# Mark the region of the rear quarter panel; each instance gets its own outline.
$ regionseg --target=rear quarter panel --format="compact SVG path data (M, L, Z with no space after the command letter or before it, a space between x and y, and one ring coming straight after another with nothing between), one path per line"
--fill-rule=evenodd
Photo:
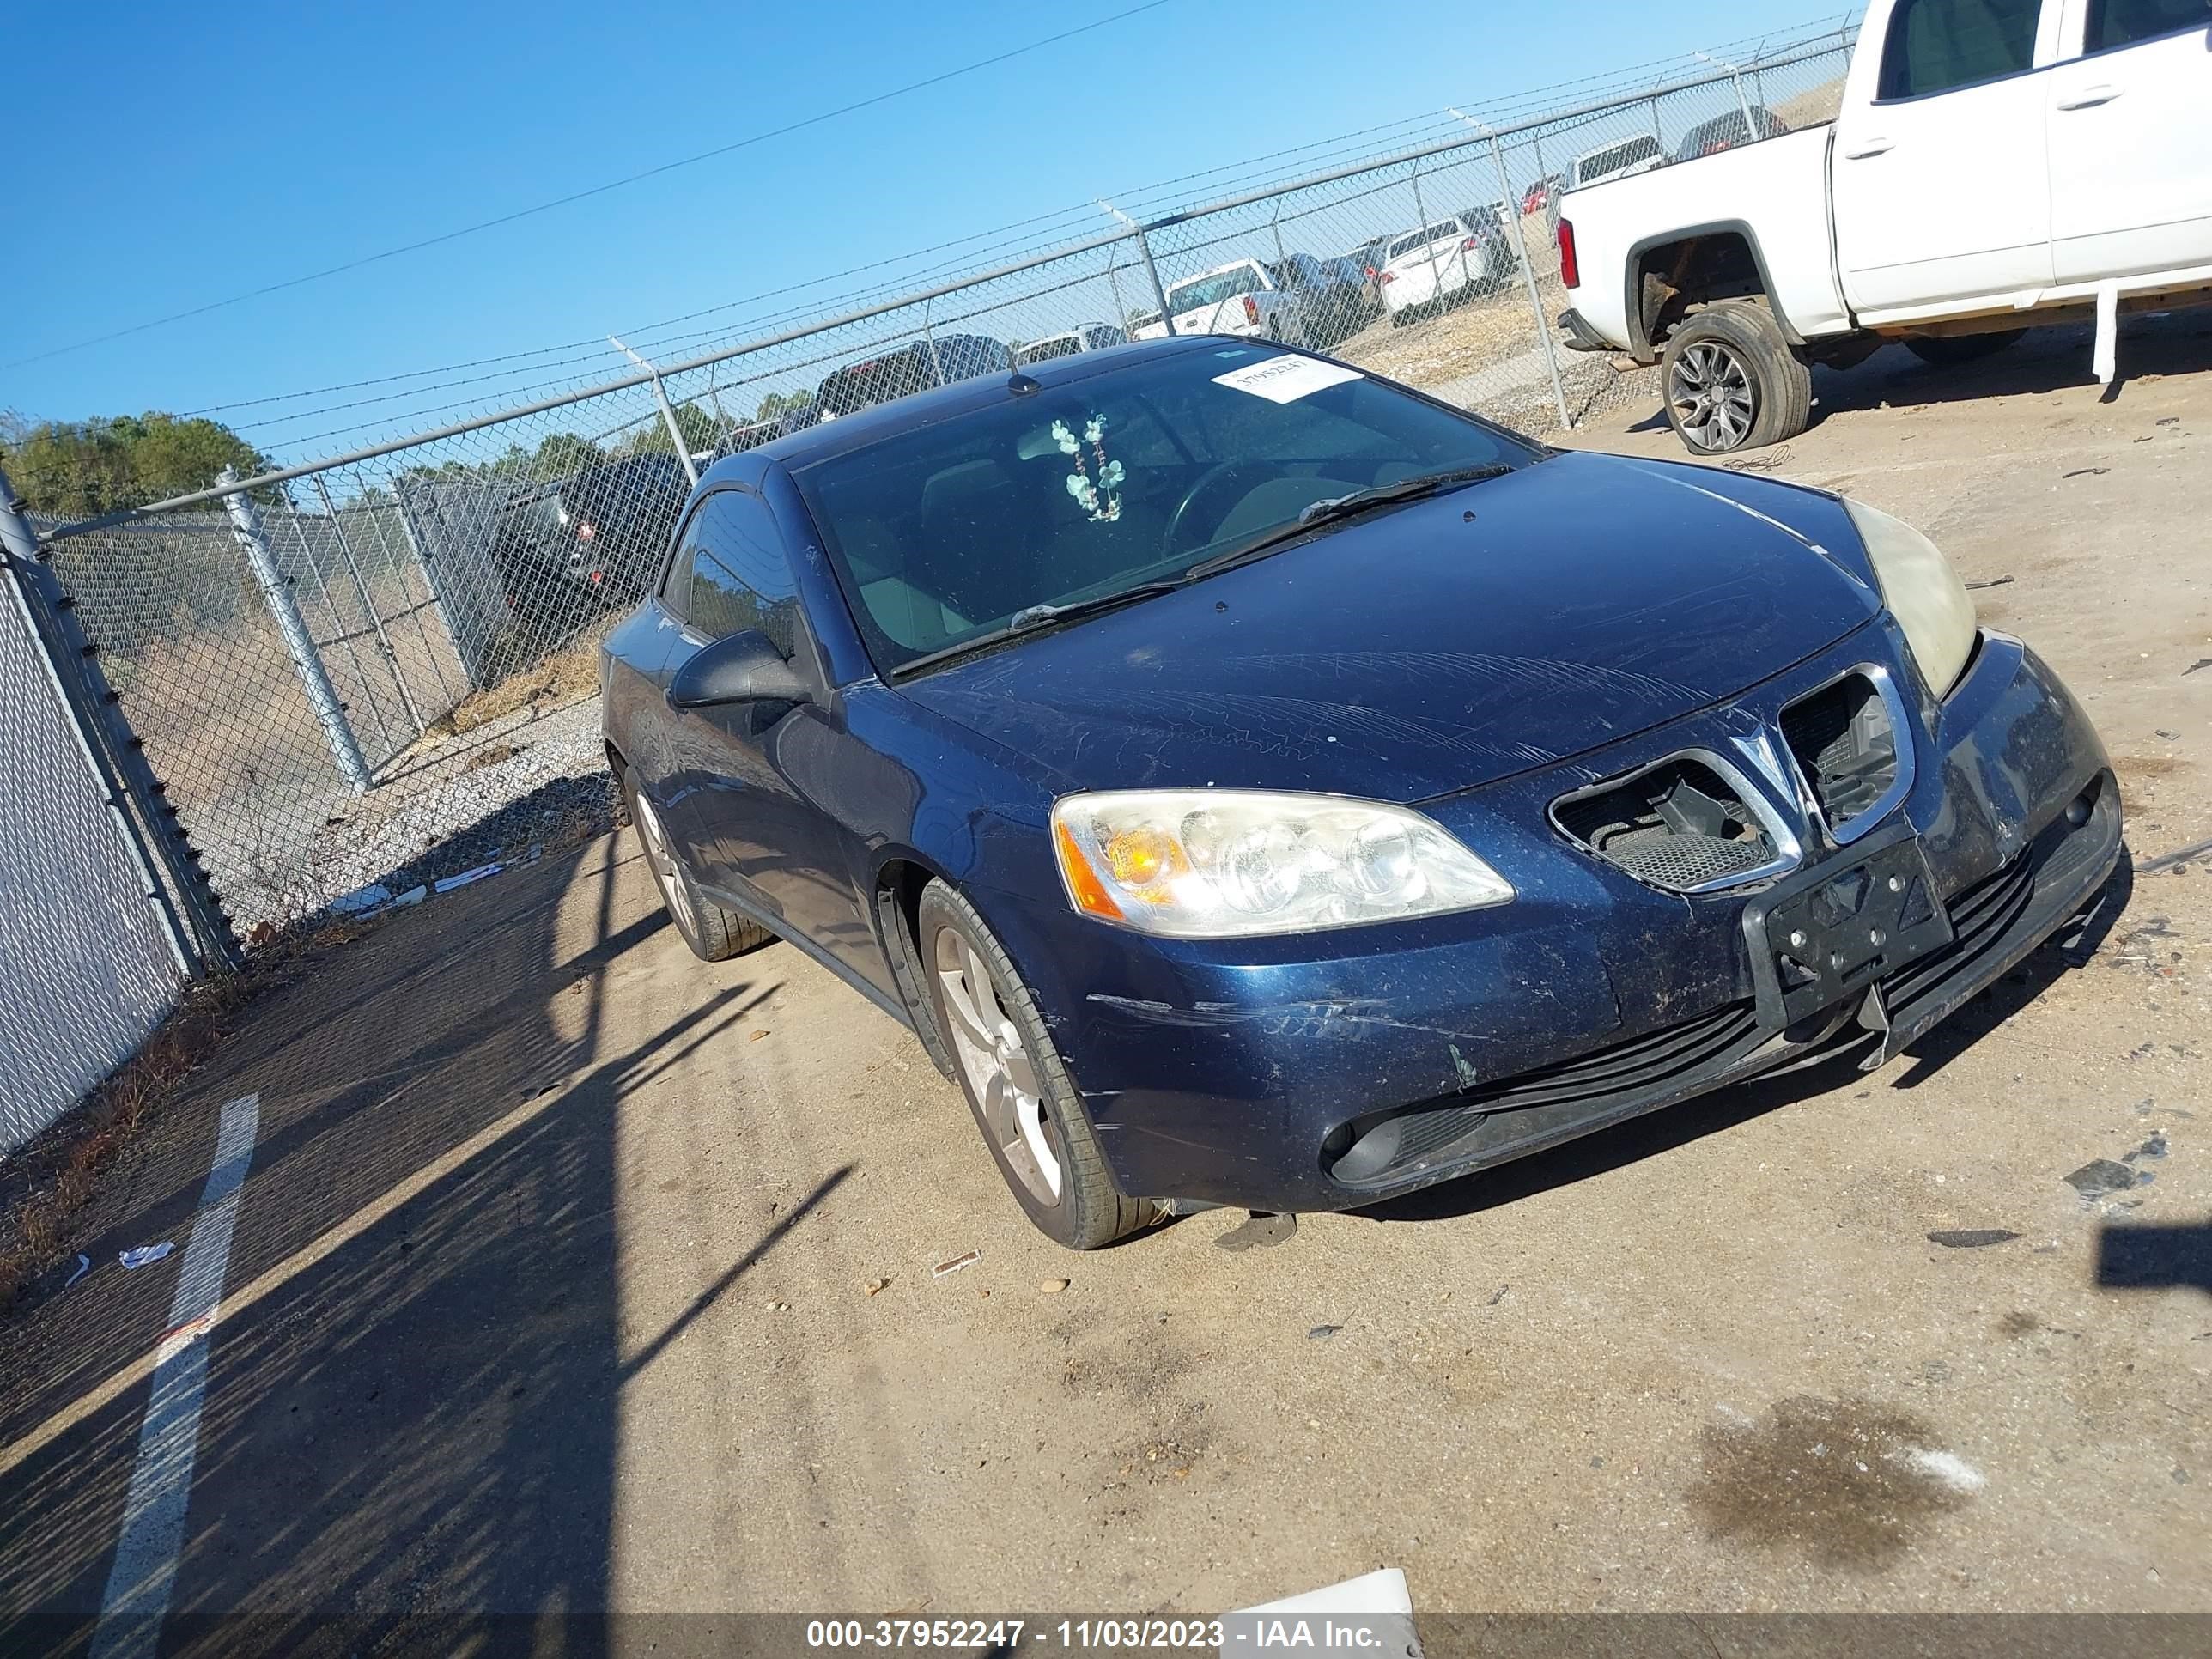
M1563 199L1561 216L1573 223L1583 285L1571 292L1576 309L1603 337L1624 349L1643 349L1634 312L1638 264L1644 250L1686 234L1718 228L1737 228L1748 236L1765 268L1777 310L1803 338L1844 331L1853 325L1837 283L1826 179L1832 129L1823 125L1692 161L1677 163L1570 192Z

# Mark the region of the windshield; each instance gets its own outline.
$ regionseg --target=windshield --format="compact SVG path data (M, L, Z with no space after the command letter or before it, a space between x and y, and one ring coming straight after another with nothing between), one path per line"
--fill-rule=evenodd
M1170 310L1178 314L1201 307L1215 306L1242 295L1266 291L1267 284L1256 267L1245 265L1170 288L1168 295Z
M1395 259L1407 253L1427 247L1431 244L1462 238L1465 234L1457 222L1443 222L1399 237L1392 243L1387 257Z
M1016 356L1016 366L1025 366L1067 356L1078 355L1082 349L1080 342L1075 335L1065 335L1040 341L1025 347Z
M1578 160L1576 168L1578 179L1586 180L1597 178L1660 155L1660 147L1656 138L1643 136Z
M888 355L839 369L821 382L816 400L823 418L853 413L885 401L927 389L938 383L923 357L921 347L916 343Z
M1538 453L1516 437L1367 378L1353 368L1265 347L1212 343L1115 368L902 432L794 471L876 661L885 670L994 633L1033 606L1068 605L1183 574L1210 556L1295 526L1315 503L1440 471L1528 462Z

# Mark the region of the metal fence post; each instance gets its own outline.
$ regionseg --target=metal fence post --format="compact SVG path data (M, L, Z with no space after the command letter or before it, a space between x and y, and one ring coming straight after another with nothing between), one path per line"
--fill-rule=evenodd
M1524 228L1517 203L1511 200L1508 176L1500 143L1493 133L1490 142L1502 188L1507 191L1506 213L1513 231L1540 342L1544 356L1562 428L1570 428L1574 424L1569 411L1554 342L1544 312L1540 294L1528 248Z
M690 451L665 390L661 374L657 366L623 343L618 337L610 335L608 338L611 344L647 371L651 386L661 418L669 434L677 456L690 485L696 489L700 476Z
M421 735L426 725L398 663L397 655L369 588L362 572L351 540L320 474L310 480L326 512L340 550L370 622L380 653L392 673L393 682L417 737Z
M1118 258L1121 245L1117 242L1109 248L1109 261L1106 274L1115 307L1115 325L1126 336L1131 328L1131 318L1118 281Z
M1170 308L1166 291L1158 273L1145 229L1142 226L1136 226L1134 232L1141 258L1159 307L1165 331L1170 337L1177 334L1175 320Z
M258 510L242 490L223 498L236 541L243 550L297 670L341 775L357 793L367 793L374 782L348 720L345 711L323 665L289 587L270 551ZM237 483L235 470L227 466L218 477L219 484Z
M327 579L308 539L306 530L288 485L279 489L288 520L308 574L312 575L337 635L332 641L318 643L319 652L324 643L343 646L356 684L360 688L383 744L383 755L386 759L396 749L389 726L385 720L354 643L354 631L347 628L338 612Z
M1128 227L1136 241L1158 307L1165 332L1171 337L1176 335L1174 319L1170 312L1166 293L1154 260L1145 227L1101 198L1098 204L1111 216Z
M1741 72L1732 73L1730 77L1743 118L1746 122L1747 143L1755 143L1763 136L1753 119L1751 104L1744 90Z
M1428 244L1426 251L1435 301L1441 313L1443 306L1441 283L1437 274L1433 240L1427 237L1430 222L1422 197L1419 179L1419 160L1415 159L1411 167L1411 184L1419 229ZM1462 258L1464 264L1466 255L1462 252Z
M197 975L212 964L236 968L243 961L240 943L173 805L98 662L98 647L85 637L74 616L74 600L63 592L3 471L0 471L0 559L12 580L6 581L46 659L50 678L71 719L83 755L93 771L159 920L184 972ZM168 873L167 885L154 876L149 854Z

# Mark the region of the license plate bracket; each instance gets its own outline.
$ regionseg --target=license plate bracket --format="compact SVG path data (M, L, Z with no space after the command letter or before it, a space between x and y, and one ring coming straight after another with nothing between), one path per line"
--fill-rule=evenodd
M1903 822L1780 884L1747 905L1743 918L1760 1022L1771 1029L1786 1029L1859 993L1953 938L1950 917L1937 895L1916 830Z

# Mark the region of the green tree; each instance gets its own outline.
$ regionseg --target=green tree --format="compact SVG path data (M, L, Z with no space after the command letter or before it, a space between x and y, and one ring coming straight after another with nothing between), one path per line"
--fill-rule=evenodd
M528 465L532 476L545 479L567 477L605 459L603 453L589 441L573 433L564 431L553 433L540 441Z
M720 440L720 433L713 417L692 403L672 405L677 424L689 449L695 453L713 448ZM619 447L617 453L624 457L652 453L673 454L674 450L666 422L656 416Z
M229 428L214 420L152 411L136 416L99 417L75 422L8 420L0 423L0 462L31 510L66 519L82 519L208 489L226 465L249 477L272 465L268 459Z

